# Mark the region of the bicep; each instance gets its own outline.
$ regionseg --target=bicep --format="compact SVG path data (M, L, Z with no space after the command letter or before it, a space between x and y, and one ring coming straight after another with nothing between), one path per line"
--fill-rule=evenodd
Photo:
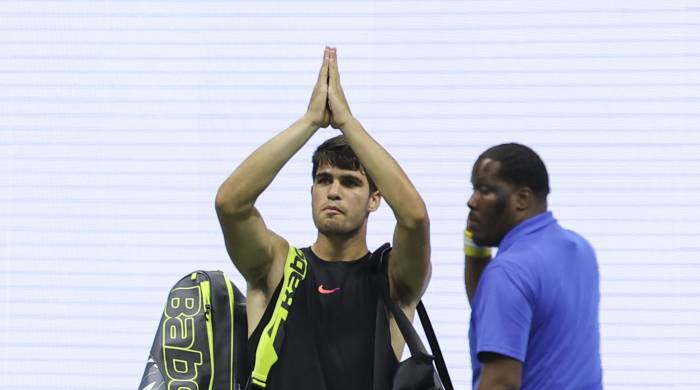
M267 280L273 263L287 251L288 242L267 228L259 212L254 206L248 212L237 215L228 215L224 213L218 213L219 220L222 228L227 251L234 264L244 277L248 283L253 284L263 283L270 284Z
M489 390L493 389L514 390L520 389L522 373L522 363L519 361L510 357L494 353L482 353L478 355L482 366L482 372L479 381L478 390Z
M388 272L391 294L393 298L405 305L409 305L418 301L426 288L431 270L430 257L430 246L429 223L427 218L414 226L409 227L397 224L394 233L392 249L389 255L390 259Z

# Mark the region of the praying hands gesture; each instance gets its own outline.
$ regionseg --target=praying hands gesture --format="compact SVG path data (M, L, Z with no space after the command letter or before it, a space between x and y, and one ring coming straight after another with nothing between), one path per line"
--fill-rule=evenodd
M337 52L335 48L326 47L324 51L324 58L322 66L307 109L306 117L316 126L320 128L325 128L329 125L336 129L340 129L352 119L352 114L340 83L337 61Z

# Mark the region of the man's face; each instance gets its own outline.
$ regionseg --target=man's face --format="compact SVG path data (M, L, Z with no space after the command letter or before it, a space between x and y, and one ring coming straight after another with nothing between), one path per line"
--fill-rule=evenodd
M468 218L468 227L473 233L473 241L477 244L483 246L498 246L503 238L515 224L515 209L513 197L513 187L499 178L498 173L501 163L486 157L474 166L471 179L474 191L468 201L468 206L470 210Z
M348 170L326 165L318 167L311 190L312 196L312 209L314 222L319 232L329 235L342 235L354 233L363 226L369 212L375 211L379 204L379 195L376 191L370 195L368 180L366 176L362 171Z

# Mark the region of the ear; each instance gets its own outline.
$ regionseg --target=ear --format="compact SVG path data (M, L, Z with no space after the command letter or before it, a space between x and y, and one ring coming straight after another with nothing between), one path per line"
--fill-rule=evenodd
M520 187L513 193L514 199L514 207L517 212L521 212L526 211L532 209L535 205L536 201L536 197L532 190L528 187Z
M381 195L379 191L375 191L370 194L370 195L368 203L368 212L372 212L376 211L379 207L381 203Z

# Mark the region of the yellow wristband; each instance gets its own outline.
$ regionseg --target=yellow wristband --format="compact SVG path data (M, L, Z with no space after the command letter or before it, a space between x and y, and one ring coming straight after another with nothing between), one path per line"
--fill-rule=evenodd
M475 244L472 239L472 232L465 228L464 233L464 254L469 257L480 258L486 258L492 256L492 248L488 247L482 247Z
M492 249L488 247L481 247L465 246L464 249L464 254L469 257L480 258L484 258L491 257L492 255Z

